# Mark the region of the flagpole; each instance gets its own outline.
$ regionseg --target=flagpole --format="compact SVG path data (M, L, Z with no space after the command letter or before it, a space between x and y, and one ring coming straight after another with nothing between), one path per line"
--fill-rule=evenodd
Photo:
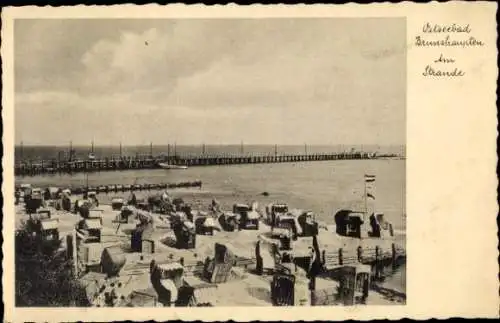
M88 194L89 180L88 176L89 170L86 168L88 167L85 167L85 171L86 183L86 190ZM89 161L90 157L89 155L87 159L88 159ZM87 164L88 166L88 163Z
M365 218L368 213L367 200L368 196L374 200L375 200L375 198L372 193L368 193L368 188L367 183L374 183L375 181L375 175L369 175L365 174L365 184L364 189L365 207ZM374 188L372 187L374 186L370 186L370 189Z
M367 212L368 214L367 205L367 183L365 178L364 181L364 198L365 210L364 215L365 213L365 217L363 221L366 222Z

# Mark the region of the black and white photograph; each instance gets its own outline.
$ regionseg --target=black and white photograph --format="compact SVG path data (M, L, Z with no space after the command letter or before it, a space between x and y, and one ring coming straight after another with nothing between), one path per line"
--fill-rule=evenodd
M406 182L407 22L405 17L322 18L172 18L16 19L13 26L15 179L15 307L149 307L355 306L406 305Z

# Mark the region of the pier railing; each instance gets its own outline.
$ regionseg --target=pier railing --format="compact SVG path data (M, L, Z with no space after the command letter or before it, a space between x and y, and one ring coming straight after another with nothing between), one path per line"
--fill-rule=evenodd
M190 167L199 166L272 163L301 162L319 161L342 160L373 159L378 157L373 154L361 152L347 153L330 153L267 155L257 155L244 154L238 155L228 154L208 155L160 156L151 156L145 157L141 156L114 158L86 159L80 159L68 161L64 161L55 159L49 160L24 160L15 164L15 176L30 176L51 173L69 173L137 169L153 169L160 168L160 163L167 163L171 165L181 165Z

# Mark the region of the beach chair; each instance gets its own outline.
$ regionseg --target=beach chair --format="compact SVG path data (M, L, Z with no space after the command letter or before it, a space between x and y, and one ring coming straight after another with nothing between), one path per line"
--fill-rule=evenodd
M227 282L231 276L231 270L234 263L235 257L233 253L228 249L226 245L215 243L215 250L214 265L210 281L217 284Z
M179 291L179 297L176 306L191 306L195 307L208 306L214 306L216 299L216 295L217 285L212 283L208 283L196 277L190 276L188 277L184 277L184 286L181 287Z
M282 273L276 273L273 277L271 284L271 298L273 306L294 306L294 299L295 293L294 289L295 283L295 276L290 274Z
M150 275L151 283L158 294L158 300L165 306L173 306L177 302L179 294L179 290L183 284L184 267L179 262L170 262L158 264L153 261L150 267L151 271Z
M122 209L122 208L125 204L125 200L123 198L119 197L116 197L111 200L112 211L113 210L118 210L118 211Z
M219 263L214 266L214 269L212 275L211 282L216 284L223 283L227 282L231 276L232 263Z
M370 266L364 265L349 265L341 268L342 275L340 279L340 284L339 289L340 297L344 304L348 306L353 305L357 303L364 303L368 295L369 290L371 270Z
M337 288L335 287L327 287L329 288L325 288L318 290L316 290L312 291L311 296L311 305L314 306L324 306L341 305L338 303L337 294Z

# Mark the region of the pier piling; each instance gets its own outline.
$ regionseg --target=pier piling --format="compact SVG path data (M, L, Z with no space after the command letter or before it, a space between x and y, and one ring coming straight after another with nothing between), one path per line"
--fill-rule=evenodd
M363 256L363 248L360 246L358 246L357 251L357 257L359 262L362 262Z
M174 165L199 166L224 165L268 163L279 163L346 160L378 158L372 154L355 152L325 153L312 153L306 150L304 154L279 154L276 144L274 154L262 155L257 155L245 154L242 149L239 154L208 154L204 145L202 153L197 156L178 155L174 143L174 154L170 156L170 146L169 144L167 156L154 156L152 144L151 142L149 154L130 156L123 156L120 144L120 156L105 156L91 160L86 158L77 159L70 145L70 152L67 160L62 160L60 154L54 159L33 161L21 159L15 163L15 176L31 176L54 172L65 173L71 173L93 171L124 170L131 169L151 169L160 168L159 163L169 163Z
M394 268L398 265L396 263L397 257L397 252L396 247L394 243L392 243L391 248L392 253L391 258L391 263L393 268Z
M376 280L380 279L381 274L380 269L381 271L381 267L380 264L382 259L380 250L379 246L376 246L375 251L375 278Z

